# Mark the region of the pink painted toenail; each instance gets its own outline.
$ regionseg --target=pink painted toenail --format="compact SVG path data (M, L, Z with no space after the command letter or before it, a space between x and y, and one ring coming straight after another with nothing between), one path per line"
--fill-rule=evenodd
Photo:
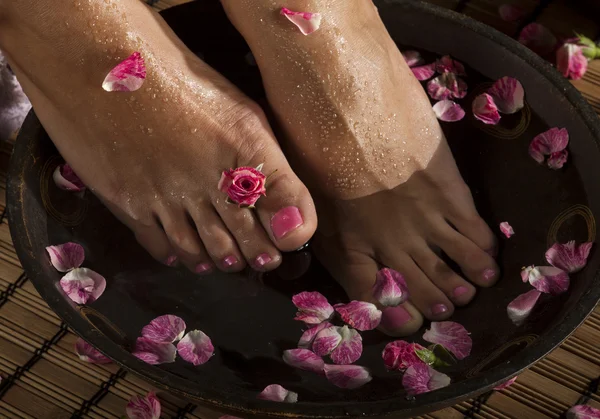
M232 266L238 263L238 258L232 255L227 257L223 260L223 263L226 268L227 268Z
M301 226L304 222L300 211L297 207L290 206L282 209L273 216L271 220L271 228L275 238L279 240L292 231Z
M380 325L386 330L392 332L397 330L405 326L412 318L410 314L405 308L401 306L391 307L383 309L382 319Z
M460 287L456 287L453 292L454 297L459 297L469 292L469 290L467 287L463 286L458 286Z
M448 312L448 308L446 305L442 304L436 304L438 305L434 305L431 310L433 315L440 315L445 313Z
M266 253L264 253L256 257L255 262L258 267L264 267L264 266L272 261L272 259L270 255Z
M484 281L489 282L491 282L496 276L496 271L492 269L486 269L483 273L483 275Z
M171 267L175 266L178 260L177 256L173 255L170 255L165 262L166 264L167 265Z
M195 269L195 272L199 274L207 273L212 270L212 265L208 263L200 263L202 264L198 264Z

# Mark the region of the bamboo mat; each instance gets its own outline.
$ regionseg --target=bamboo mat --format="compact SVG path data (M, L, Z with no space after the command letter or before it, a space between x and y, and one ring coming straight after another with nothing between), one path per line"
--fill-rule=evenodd
M152 387L136 376L115 365L92 365L81 362L73 352L76 337L46 305L24 273L13 248L4 211L6 171L12 147L8 144L1 144L0 150L0 374L3 379L0 389L0 418L49 419L76 418L119 418L124 414L127 400L134 395L147 393ZM587 402L600 409L600 396L598 389L600 382L600 307L593 315L559 348L520 376L515 384L503 391L495 391L456 406L423 416L436 419L449 418L558 418L574 404ZM522 6L530 14L528 20L543 23L560 36L569 37L575 30L595 39L600 38L600 20L592 13L577 9L570 0L511 0ZM519 32L519 25L501 21L497 12L497 5L511 1L485 0L432 0L431 2L457 10L491 25L514 37ZM159 391L165 418L193 418L212 419L218 416L167 393ZM600 60L593 63L585 79L574 83L600 114ZM147 0L149 4L159 10L183 3L187 0Z

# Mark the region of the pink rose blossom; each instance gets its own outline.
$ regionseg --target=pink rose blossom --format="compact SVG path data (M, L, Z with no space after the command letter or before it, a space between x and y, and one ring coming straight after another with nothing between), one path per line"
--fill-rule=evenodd
M260 171L251 167L241 167L224 171L218 184L218 189L227 195L230 201L240 206L253 207L258 199L262 196L266 195L266 187L265 189L266 176Z
M566 77L575 80L582 79L588 68L588 59L584 56L582 47L572 43L566 43L557 50L557 69Z

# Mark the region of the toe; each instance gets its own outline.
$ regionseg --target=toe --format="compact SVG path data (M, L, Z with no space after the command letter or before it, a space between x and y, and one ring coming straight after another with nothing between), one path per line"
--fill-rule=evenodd
M177 264L177 256L173 249L167 236L161 225L158 223L151 225L138 225L131 227L139 244L146 249L151 256L162 263L167 265L172 266Z
M471 198L460 201L462 207L455 208L448 218L448 221L463 235L475 244L480 248L485 251L493 257L497 255L497 239L488 225L479 215Z

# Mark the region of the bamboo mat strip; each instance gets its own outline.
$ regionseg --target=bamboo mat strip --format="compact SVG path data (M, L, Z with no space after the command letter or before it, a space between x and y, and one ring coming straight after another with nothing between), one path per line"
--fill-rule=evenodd
M142 379L114 365L92 365L81 362L74 354L73 348L77 338L46 305L24 273L13 247L5 215L5 172L12 147L8 144L0 144L0 373L4 379L0 387L0 417L29 419L82 418L105 419L122 417L128 398L146 393L153 388ZM421 416L425 419L467 418L498 419L559 418L571 406L577 403L586 403L599 408L600 358L597 353L600 342L600 309L596 309L585 324L559 348L521 375L515 384L506 390L488 393L453 407ZM511 0L524 8L528 17L520 23L504 23L497 14L498 5L512 1L484 0L431 0L430 2L462 12L514 37L525 24L535 20L546 25L561 37L572 36L572 28L596 39L600 34L600 23L575 11L566 0ZM217 419L215 414L164 392L159 392L163 408L163 417L199 419ZM600 60L591 64L585 79L573 83L600 114ZM187 1L183 0L147 0L158 11Z

